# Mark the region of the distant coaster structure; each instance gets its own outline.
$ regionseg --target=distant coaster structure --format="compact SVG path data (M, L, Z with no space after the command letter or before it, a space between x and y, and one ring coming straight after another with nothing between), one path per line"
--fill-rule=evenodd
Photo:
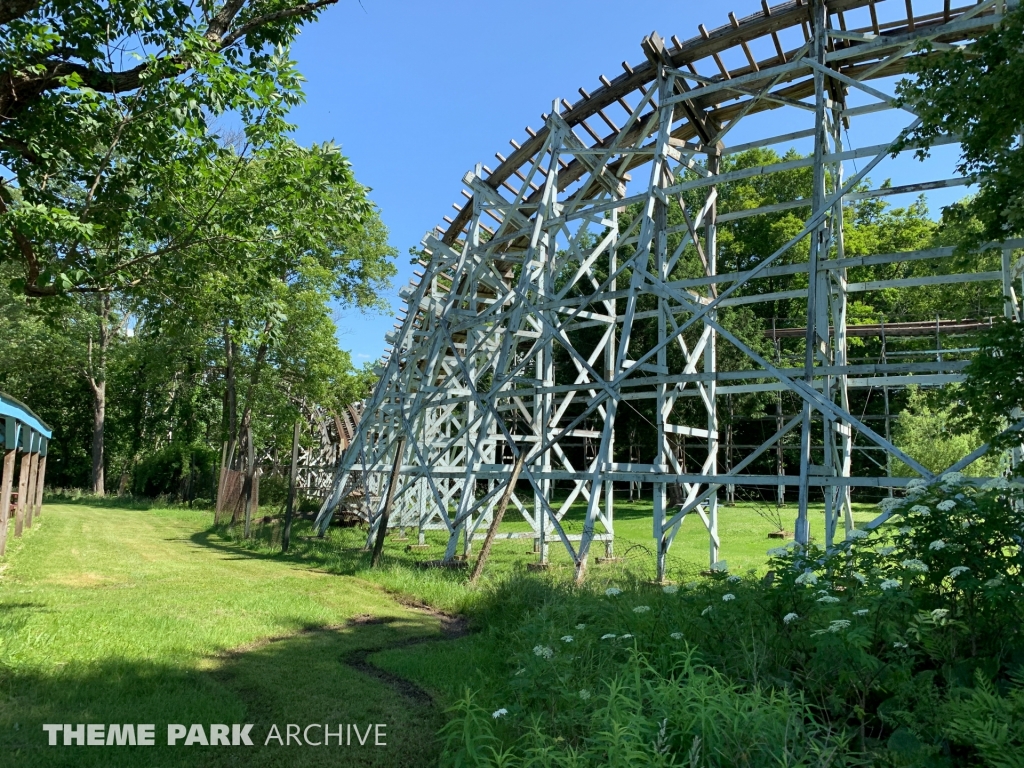
M894 154L903 129L917 125L916 115L894 99L894 83L928 40L935 51L968 43L998 24L1013 2L990 0L952 8L950 0L797 0L761 10L685 41L651 34L640 43L645 58L571 103L560 99L493 170L480 164L463 177L465 203L423 240L424 258L413 282L399 292L405 304L351 446L343 454L317 522L322 532L355 485L363 486L358 508L374 532L381 521L389 477L396 477L389 525L446 532L446 561L468 552L475 537L482 537L517 455L528 452L519 485L532 490L532 502L512 497L544 562L550 546L564 546L582 579L595 541L612 554L616 492L631 484L653 489L652 530L657 576L664 579L667 555L686 515L698 515L707 531L711 567L720 561L719 494L724 487L795 487L798 504L793 536L801 544L809 540L808 507L811 492L824 498L826 545L854 529L850 489L904 487L910 478L891 476L892 460L878 461L875 475L851 472L855 442L901 462L928 482L945 473L929 471L852 411L850 390L869 387L946 386L961 381L967 358L941 352L942 321L936 324L936 351L906 360L859 366L848 359L848 303L858 292L989 281L1001 284L1005 316L1020 321L1013 253L1024 241L1001 242L1002 269L979 273L936 268L932 274L857 284L847 278L850 268L910 261L928 265L953 254L953 248L848 256L844 244L843 207L856 201L965 185L968 180L942 176L866 189L868 176ZM803 336L802 365L760 354L719 320L727 307L794 299L806 302L806 327L787 336ZM755 391L788 393L800 403L797 414L777 422L774 433L724 466L719 421L724 396ZM785 210L807 211L802 229L773 253L752 255L744 271L719 273L718 233L733 222ZM807 167L813 175L812 197L719 214L718 191L732 182ZM616 421L624 405L653 400L654 454L624 463L615 457ZM722 159L747 150L801 142L814 149L805 157L731 171ZM790 433L799 434L799 471L779 475L753 471ZM870 120L873 127L857 135L885 133L885 140L862 146L850 141L850 124ZM567 531L563 516L577 502L586 506L581 533ZM679 280L676 266L696 250L703 274ZM675 446L686 437L690 459L700 450L696 472L681 463ZM772 291L772 277L804 276L793 290ZM719 370L723 344L747 364ZM963 469L987 451L981 446L945 472ZM672 207L683 210L683 224L669 222ZM581 440L594 447L580 460ZM936 174L938 162L915 167ZM956 145L955 135L936 142Z

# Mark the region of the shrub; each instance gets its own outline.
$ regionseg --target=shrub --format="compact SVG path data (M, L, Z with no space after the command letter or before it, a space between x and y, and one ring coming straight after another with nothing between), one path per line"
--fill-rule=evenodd
M791 546L769 551L772 573L765 579L718 573L691 583L659 589L642 583L580 587L518 578L495 585L482 613L485 638L507 662L506 673L460 701L445 732L448 762L457 765L937 765L1020 764L1022 692L1014 676L1024 660L1024 557L1020 548L1024 521L1024 486L999 479L979 490L954 474L935 486L914 483L904 500L884 500L893 516L875 531L857 531L831 551Z
M147 455L138 463L133 473L133 494L155 498L163 495L183 500L190 495L210 496L211 484L216 484L216 474L220 458L219 453L203 445L190 445L171 443L154 453Z

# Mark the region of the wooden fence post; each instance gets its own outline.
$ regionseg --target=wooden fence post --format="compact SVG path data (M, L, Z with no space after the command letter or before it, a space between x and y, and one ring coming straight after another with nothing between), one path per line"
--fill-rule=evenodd
M14 443L12 435L14 429L7 429L8 438L5 445L2 468L2 477L0 477L0 557L4 554L6 543L10 513L10 505L12 492L13 478L15 471L16 448L12 447ZM8 424L14 420L7 420Z
M396 450L396 454L383 507L378 525L377 535L372 553L370 567L377 567L381 557L388 522L403 459L406 439L404 434L399 440Z
M39 457L37 444L39 437L33 436L33 449L29 455L29 480L25 498L26 510L25 518L26 522L26 528L31 528L32 524L35 503L38 462Z
M479 554L469 584L475 584L482 573L485 564L488 558L495 537L509 503L515 490L515 487L529 451L529 446L524 446L520 450L508 481L495 512Z
M48 451L48 440L43 439L41 443L41 449L39 454L36 484L35 513L36 517L40 517L42 508L46 463Z
M294 426L292 454L287 504L282 542L282 552L286 553L289 548L295 501L298 465L300 432L301 422L297 420Z
M31 453L23 452L19 464L19 472L18 499L16 507L15 526L15 537L19 538L23 535L25 512L25 505L30 471L29 469Z

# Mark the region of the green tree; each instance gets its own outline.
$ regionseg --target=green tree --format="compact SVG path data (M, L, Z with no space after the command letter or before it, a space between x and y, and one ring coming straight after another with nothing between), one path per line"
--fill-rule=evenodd
M336 0L292 4L286 0L206 0L194 5L179 0L86 2L11 0L0 4L0 165L13 174L0 182L0 260L16 264L15 288L35 297L68 292L93 292L134 285L151 278L151 271L209 238L200 217L187 228L174 218L174 194L228 153L209 128L212 120L229 113L240 119L248 145L258 148L271 144L291 127L284 121L287 110L301 99L300 77L286 51L301 27ZM213 194L229 189L234 177L227 171Z
M913 107L923 122L907 134L905 142L919 142L924 146L916 153L923 158L936 138L952 133L960 136L961 152L958 171L978 182L979 192L969 203L970 212L982 223L968 244L975 246L988 241L998 241L1024 233L1024 147L1020 141L1024 129L1024 101L1019 97L1024 90L1024 9L1017 7L1008 13L1000 24L970 45L912 59L910 71L917 77L902 81L898 88L900 101Z

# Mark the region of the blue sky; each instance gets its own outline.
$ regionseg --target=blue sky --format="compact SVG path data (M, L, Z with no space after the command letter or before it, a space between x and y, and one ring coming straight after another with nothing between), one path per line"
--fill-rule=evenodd
M633 0L626 4L601 0L450 0L443 2L398 0L341 0L303 31L292 53L306 79L306 103L293 112L299 142L335 141L352 161L358 180L369 186L399 254L399 273L389 299L398 307L397 290L412 276L407 252L446 215L453 215L452 202L462 202L460 178L479 161L494 167L494 152L509 153L509 139L524 140L527 124L536 129L556 96L575 101L581 86L591 91L599 87L598 75L617 76L623 60L635 64L643 60L639 40L654 30L666 38L676 34L683 41L695 35L701 22L710 30L727 23L730 9L740 18L760 10L760 0L730 0L729 5L679 0ZM377 358L385 347L383 338L394 322L393 316L340 311L339 339L357 364ZM949 147L938 153L930 174L916 161L888 161L873 174L877 183L890 174L902 183L952 174L955 153ZM857 144L888 141L898 128L889 115L852 127ZM965 193L962 188L928 198L934 210ZM881 13L905 11L904 3L889 2L879 5ZM918 0L915 11L927 12L930 0ZM779 110L780 124L771 128L778 134L787 131ZM748 140L738 130L732 142Z

